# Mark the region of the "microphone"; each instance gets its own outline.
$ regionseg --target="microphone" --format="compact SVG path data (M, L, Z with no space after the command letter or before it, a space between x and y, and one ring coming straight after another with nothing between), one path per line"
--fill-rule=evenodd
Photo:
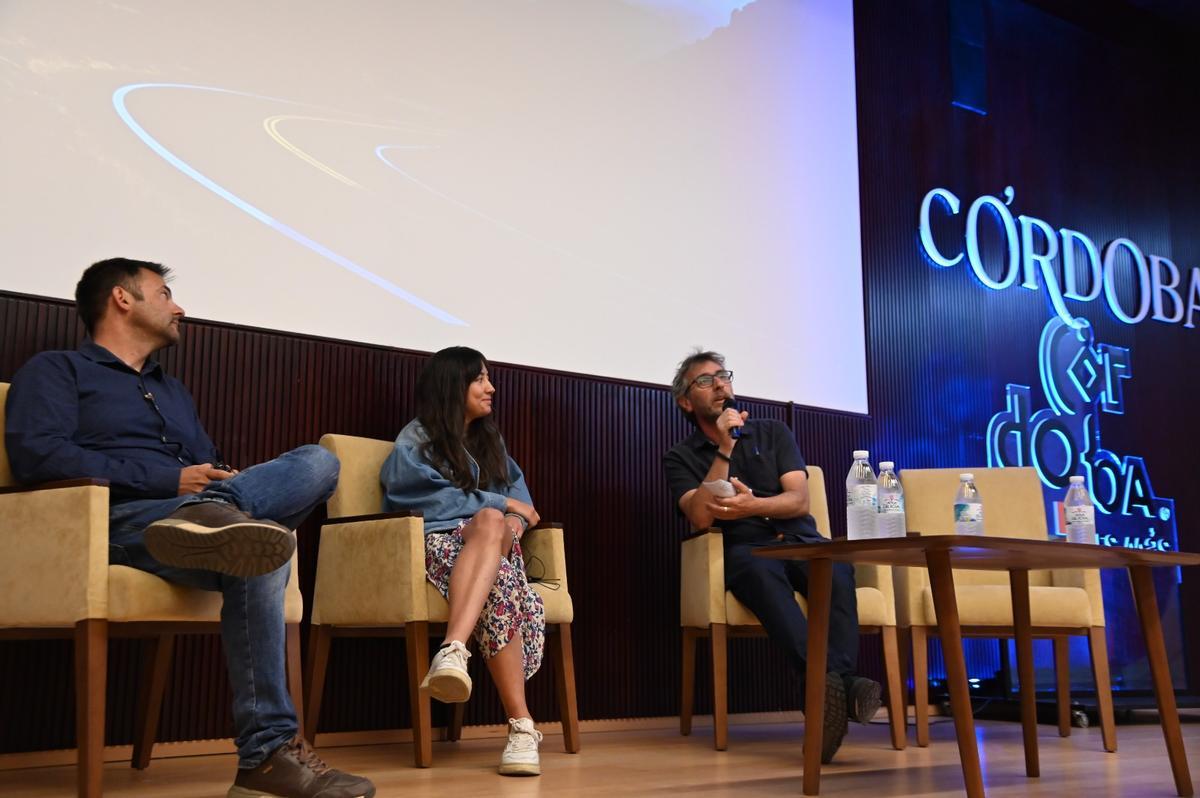
M724 402L722 408L723 410L736 409L736 404L733 398L727 398ZM730 432L731 437L736 440L741 437L741 427L731 427Z

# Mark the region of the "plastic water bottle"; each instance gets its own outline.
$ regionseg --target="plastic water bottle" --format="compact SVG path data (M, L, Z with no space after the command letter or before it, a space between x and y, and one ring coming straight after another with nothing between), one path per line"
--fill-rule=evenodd
M1070 484L1064 501L1066 518L1067 540L1072 543L1096 544L1095 507L1085 486L1083 476L1070 476Z
M906 524L903 488L894 471L894 463L889 461L881 461L877 487L878 512L877 517L877 536L883 538L897 538L906 536Z
M961 473L960 478L960 485L955 498L954 509L955 533L959 535L971 535L982 536L984 532L982 499L974 483L974 475L970 473Z
M877 506L876 496L877 488L876 476L868 460L869 452L865 450L857 450L853 452L854 460L846 480L847 512L847 535L850 540L876 538L876 526Z

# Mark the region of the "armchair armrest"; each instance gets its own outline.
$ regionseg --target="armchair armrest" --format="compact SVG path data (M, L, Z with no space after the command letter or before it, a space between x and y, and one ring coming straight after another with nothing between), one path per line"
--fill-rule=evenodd
M525 557L525 563L528 576L533 580L557 584L561 590L568 591L568 586L563 527L561 523L552 522L540 524L526 531L521 540L521 547ZM537 564L532 563L536 558Z
M871 587L880 591L884 595L885 615L885 620L889 626L897 624L896 602L893 584L893 575L891 567L872 564L855 564L855 579L857 587Z
M0 558L0 627L70 627L80 620L107 617L108 517L108 488L88 480L78 480L70 488L56 482L17 490L7 490L0 495L0 518L4 519L5 556Z
M1074 587L1083 588L1088 596L1091 608L1092 626L1106 626L1100 575L1099 569L1052 569L1050 573L1051 584L1056 587Z
M420 513L400 512L328 519L322 526L313 601L312 623L317 624L357 625L402 625L411 621L428 620L429 614L426 587L424 525Z
M682 542L681 565L681 626L706 628L713 623L726 623L726 613L723 550L723 535L719 529L711 529L688 537Z
M0 487L0 494L19 493L25 493L43 490L52 490L64 488L89 486L108 487L110 482L104 479L84 478L74 479L22 485L13 485Z

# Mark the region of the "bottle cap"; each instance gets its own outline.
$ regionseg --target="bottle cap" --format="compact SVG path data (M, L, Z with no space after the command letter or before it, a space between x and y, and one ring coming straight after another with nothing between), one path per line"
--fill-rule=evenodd
M1069 477L1069 482L1072 484L1083 484L1085 480L1083 476L1079 475Z
M882 461L878 464L881 471L894 470L894 462L890 461Z
M869 455L869 451L865 450L856 450L852 452L853 459L858 460L863 460L868 459Z
M966 482L967 481L974 481L974 473L960 473L960 481Z

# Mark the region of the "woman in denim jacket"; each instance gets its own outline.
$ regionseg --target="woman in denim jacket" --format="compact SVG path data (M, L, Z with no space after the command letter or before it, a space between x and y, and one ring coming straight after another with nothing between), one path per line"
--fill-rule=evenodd
M526 703L524 683L539 668L543 656L545 621L542 599L528 586L519 540L526 529L539 521L520 468L510 456L491 416L494 391L483 354L464 346L440 350L427 362L416 382L418 417L404 427L381 471L386 511L406 509L423 511L427 578L449 600L450 612L445 639L420 687L443 702L466 702L472 686L467 670L468 651L464 642L473 630L509 718L509 734L499 770L504 775L539 775L538 743L543 736L535 729Z

